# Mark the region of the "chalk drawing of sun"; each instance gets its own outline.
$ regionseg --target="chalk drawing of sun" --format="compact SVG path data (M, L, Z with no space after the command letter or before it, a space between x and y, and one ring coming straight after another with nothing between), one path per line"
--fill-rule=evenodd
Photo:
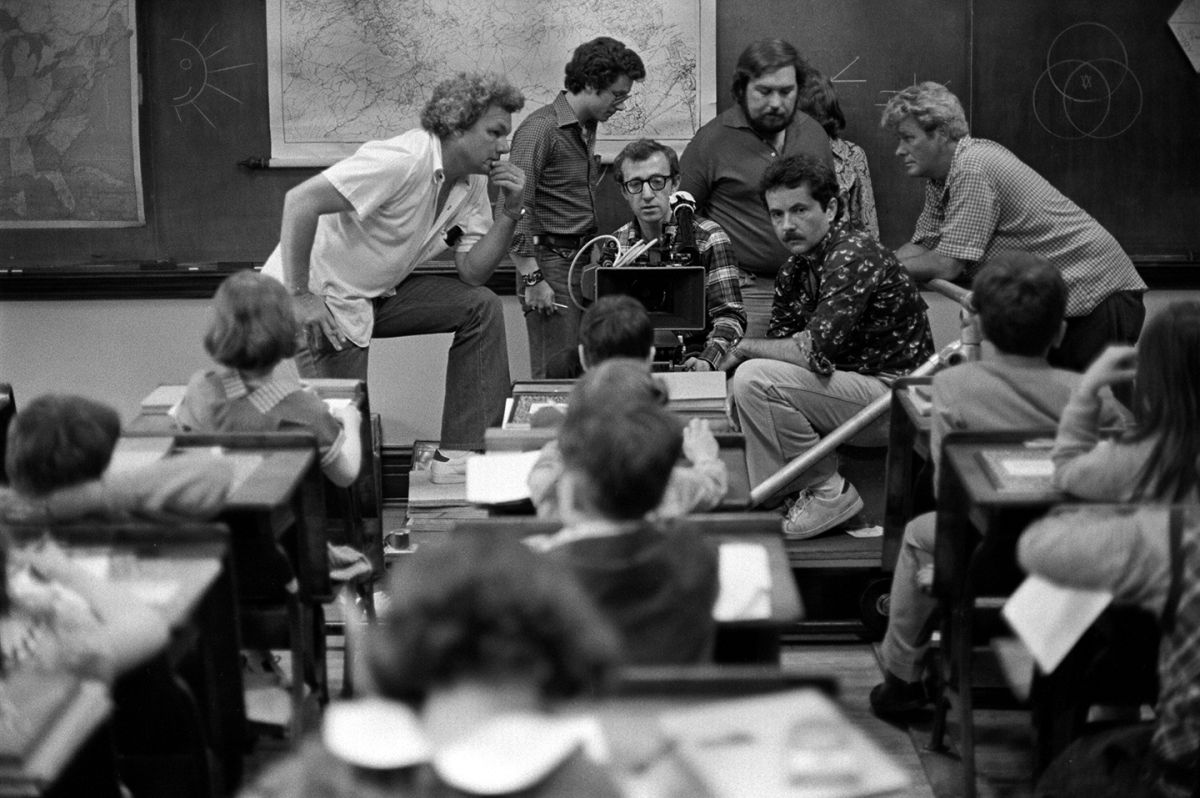
M217 66L213 60L228 47L221 47L206 53L204 48L216 25L209 29L198 43L192 43L185 35L169 39L179 70L172 79L172 88L170 102L179 120L183 121L183 109L191 107L211 126L216 127L212 120L200 105L200 101L207 95L218 94L241 105L241 100L215 84L214 79L220 73L252 66L253 62L228 66Z

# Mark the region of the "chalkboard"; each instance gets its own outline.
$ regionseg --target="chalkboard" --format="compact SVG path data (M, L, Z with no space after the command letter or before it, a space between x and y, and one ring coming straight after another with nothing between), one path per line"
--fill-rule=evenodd
M973 134L1002 143L1100 221L1134 257L1169 261L1176 258L1196 260L1200 239L1200 79L1167 24L1179 0L1056 0L1047 3L1024 0L990 0L976 4Z
M909 238L922 203L922 183L906 176L894 154L895 138L878 127L882 108L892 93L919 80L935 80L949 86L965 104L970 100L967 2L950 3L940 0L720 0L717 10L717 64L723 85L718 95L722 110L734 103L729 88L738 56L747 44L758 38L779 37L791 41L810 64L832 78L848 124L842 135L863 147L868 157L880 221L881 239L893 248Z
M1004 143L1107 225L1133 254L1170 254L1200 250L1195 218L1200 207L1200 82L1164 23L1176 0L1054 0L994 0L973 5L967 0L717 0L718 108L733 104L728 87L738 54L753 39L778 35L791 40L812 64L834 78L848 122L845 137L864 146L870 159L884 241L894 247L909 236L921 203L921 182L906 177L893 156L893 138L877 126L886 93L927 78L947 83L968 106L975 134ZM16 264L67 265L137 261L260 263L277 242L284 193L316 171L247 169L239 161L269 154L265 16L263 4L241 0L145 0L138 7L142 94L141 129L147 222L141 229L6 230L0 236L0 268ZM1045 130L1032 112L1032 94L1056 34L1077 22L1098 22L1118 33L1144 98L1129 129L1109 138L1064 139ZM610 176L600 185L598 212L601 227L610 230L630 215ZM1109 49L1063 56L1086 61L1112 57ZM194 81L199 63L207 67L205 80ZM157 282L142 281L151 294ZM1118 102L1113 112L1131 110Z

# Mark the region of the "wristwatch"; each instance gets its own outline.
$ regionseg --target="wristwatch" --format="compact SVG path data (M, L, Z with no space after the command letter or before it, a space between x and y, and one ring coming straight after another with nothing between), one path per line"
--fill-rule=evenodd
M501 204L500 205L501 212L506 216L515 221L519 222L525 214L526 210L524 206L520 207L518 211L516 212L509 211L505 205Z
M531 287L545 280L544 274L539 268L530 273L521 275L521 279L526 287Z

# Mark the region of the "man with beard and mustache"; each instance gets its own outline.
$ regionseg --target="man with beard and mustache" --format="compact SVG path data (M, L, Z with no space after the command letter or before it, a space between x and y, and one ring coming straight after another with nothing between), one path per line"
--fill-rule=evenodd
M763 39L750 44L739 56L731 89L736 103L703 126L688 145L681 158L681 189L695 196L698 213L718 223L729 235L742 273L742 291L748 318L747 337L764 336L772 302L771 280L790 253L777 240L759 194L759 181L766 167L780 157L806 153L834 167L828 135L817 121L796 108L800 86L810 69L791 44L779 39Z
M829 433L887 392L895 378L911 371L934 353L926 306L915 283L892 252L867 233L838 220L838 185L832 168L808 155L784 157L767 168L761 181L761 198L779 241L792 253L776 277L774 301L766 339L743 339L719 365L733 374L731 390L735 414L745 435L748 474L752 485L760 484L790 461L810 449ZM788 487L799 492L782 523L785 538L807 539L850 519L862 509L862 501L854 487L838 474L836 454L818 461ZM854 444L882 446L887 444L887 419L868 427L853 439Z
M582 269L575 269L572 286L567 285L570 264L581 246L597 235L594 190L601 176L599 158L594 155L597 127L623 109L630 96L633 83L646 77L644 65L638 54L616 39L601 36L578 46L565 69L564 88L552 103L532 112L514 133L510 161L526 174L523 216L517 227L513 257L529 340L532 378L547 378L546 368L553 358L576 349L581 312L573 298L581 296L580 277Z

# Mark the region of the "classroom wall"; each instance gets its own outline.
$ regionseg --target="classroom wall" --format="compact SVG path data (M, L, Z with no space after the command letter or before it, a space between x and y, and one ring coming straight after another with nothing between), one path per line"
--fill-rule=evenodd
M207 300L128 301L0 302L0 379L13 384L19 408L23 400L48 391L78 391L114 405L126 421L137 415L140 399L160 383L184 382L192 372L209 364L199 339L206 322ZM372 346L371 373L371 400L374 410L382 415L385 446L405 447L415 440L436 439L439 434L446 352L452 336L443 334L375 342ZM514 296L504 299L511 376L515 379L529 379L528 347L522 314ZM938 348L958 338L957 305L939 294L925 294ZM1200 299L1200 291L1152 290L1146 297L1150 315L1171 301L1185 298Z

